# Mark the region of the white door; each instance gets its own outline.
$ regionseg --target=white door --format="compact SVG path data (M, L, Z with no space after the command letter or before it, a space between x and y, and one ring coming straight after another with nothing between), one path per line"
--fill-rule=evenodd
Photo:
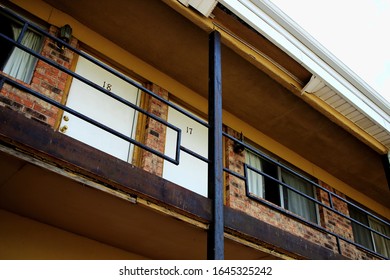
M82 82L75 78L73 78L67 102L67 106L109 127L127 136L134 138L136 129L137 115L137 111L127 106ZM133 146L128 142L74 116L65 111L60 126L60 131L76 139L107 153L125 161L131 161L133 150ZM91 62L80 56L78 60L75 72L85 78L105 88L115 94L134 104L139 104L140 93L138 89Z
M164 162L163 175L164 178L206 197L208 192L208 164L182 151L180 153L180 164L178 165L173 164L165 160ZM182 130L181 145L206 158L208 157L208 129L202 125L182 114L169 106L168 113L168 122L178 127ZM165 148L165 154L173 158L175 158L177 132L168 128L167 132Z

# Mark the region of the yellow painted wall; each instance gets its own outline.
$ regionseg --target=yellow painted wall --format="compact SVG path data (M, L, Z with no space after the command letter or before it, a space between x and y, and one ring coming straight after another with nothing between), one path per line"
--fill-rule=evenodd
M144 257L89 239L45 224L0 209L0 259L89 259L145 259Z
M152 82L164 88L173 94L181 92L180 99L206 114L208 106L207 100L177 81L146 63L135 56L106 39L68 15L39 0L31 0L27 1L19 0L13 0L14 3L47 22L57 26L62 26L69 23L73 29L73 35L82 42L89 46L93 46L97 51L123 66ZM284 146L245 123L240 120L228 112L223 111L223 120L226 125L238 131L243 132L246 137L256 142L274 154L324 182L390 220L390 209L369 198L325 171Z

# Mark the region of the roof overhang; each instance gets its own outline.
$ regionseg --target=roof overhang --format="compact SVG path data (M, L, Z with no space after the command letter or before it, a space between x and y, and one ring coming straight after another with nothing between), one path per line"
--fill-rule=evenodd
M203 15L209 17L215 7L218 3L218 1L216 0L178 0L179 2L188 7L190 6L194 8L203 14Z
M245 22L292 57L304 67L312 73L313 77L303 89L302 94L313 94L333 108L348 120L371 136L386 148L376 149L385 154L390 148L390 106L388 102L328 51L271 2L266 0L220 0L219 2L228 8ZM213 1L204 1L211 5Z

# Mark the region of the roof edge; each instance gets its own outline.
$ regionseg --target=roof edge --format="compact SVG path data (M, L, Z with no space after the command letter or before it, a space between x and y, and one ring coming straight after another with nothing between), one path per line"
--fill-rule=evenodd
M332 54L310 35L276 6L268 0L219 0L219 2L227 7L244 21L263 35L276 45L282 49L315 75L319 77L330 87L337 92L352 104L360 111L388 132L390 132L390 103L386 100L343 63Z

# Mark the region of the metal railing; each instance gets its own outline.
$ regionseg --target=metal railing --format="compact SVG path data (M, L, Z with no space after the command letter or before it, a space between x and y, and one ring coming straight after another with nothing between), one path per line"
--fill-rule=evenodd
M16 40L0 33L0 38L12 44L16 47L63 72L97 90L123 104L147 116L173 130L177 132L175 157L172 158L158 151L147 146L142 143L107 126L85 115L30 88L17 80L1 74L0 83L0 90L5 83L9 84L36 97L93 125L103 130L124 140L156 155L176 165L180 163L180 150L207 163L210 162L206 158L181 145L181 129L173 125L161 118L149 112L121 97L101 86L96 84L56 62L21 44L22 39L28 30L33 30L38 34L47 38L86 59L90 62L96 65L163 103L191 119L208 128L208 123L196 116L191 114L175 104L161 97L152 91L144 87L121 73L99 61L53 35L35 24L30 22L22 17L3 7L1 7L0 11L23 25L22 31Z
M6 8L1 7L0 12L23 24L23 28L17 40L0 33L0 38L10 43L15 47L20 49L42 61L50 65L97 90L121 103L177 132L175 156L170 157L161 152L154 149L83 114L61 103L56 101L24 84L15 79L9 77L0 72L0 89L3 89L4 84L8 84L79 118L103 130L143 149L174 164L179 165L180 161L180 150L210 165L210 160L199 154L183 146L181 142L181 129L173 125L161 118L151 113L108 90L103 87L96 84L56 62L21 44L21 40L28 30L33 30L42 36L47 38L84 58L140 90L207 128L210 129L210 125L205 121L183 109L175 104L161 97L152 91L135 82L119 72L111 68L78 49L54 36L45 30L14 13ZM299 191L280 180L271 176L264 172L244 163L244 170L249 170L271 180L293 192L310 200L318 206L344 218L390 241L389 236L377 231L362 223L338 211L334 206L334 198L340 200L390 227L388 222L376 216L357 205L330 191L269 156L238 139L222 131L222 136L241 145L258 156L263 158L309 183L316 188L327 193L329 200L329 206L320 201L306 194ZM334 236L336 239L339 253L342 253L340 240L344 241L370 253L380 258L387 258L377 253L318 224L309 221L266 200L251 195L248 191L248 179L244 171L244 176L225 167L224 166L223 171L236 177L244 181L247 192L247 196L283 214L324 233Z
M244 167L244 176L225 167L224 171L244 181L245 183L246 195L252 199L288 216L315 229L330 235L336 238L338 252L342 255L340 240L344 241L370 253L380 258L389 258L389 256L384 256L358 243L332 231L319 224L309 221L298 215L264 199L260 199L260 198L251 194L248 189L248 169L263 177L268 179L289 190L311 201L316 205L328 210L337 215L366 229L371 233L375 234L384 238L390 243L390 236L384 234L337 210L334 205L334 197L346 204L355 208L385 225L390 228L390 223L366 210L358 205L327 189L292 169L288 166L278 161L266 154L241 140L234 137L225 132L223 132L224 136L258 156L268 161L311 185L317 189L326 193L329 201L329 206L321 201L302 192L287 184L283 181L245 163L243 163Z

